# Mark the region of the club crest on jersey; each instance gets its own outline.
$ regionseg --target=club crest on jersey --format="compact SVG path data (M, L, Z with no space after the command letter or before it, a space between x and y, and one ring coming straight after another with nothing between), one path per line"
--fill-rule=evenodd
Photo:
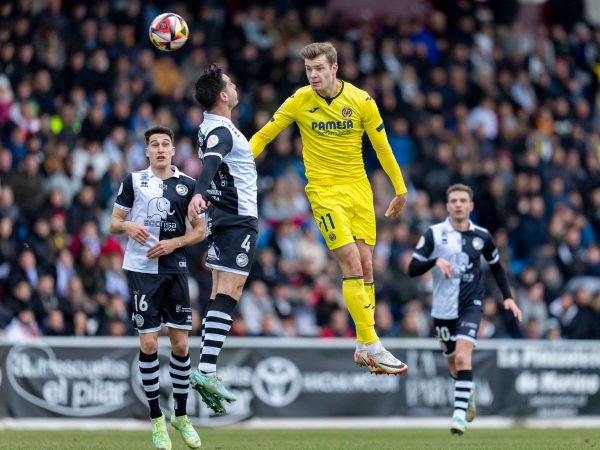
M138 314L136 314L134 319L136 324L138 328L142 327L144 323L144 319L142 315Z
M353 113L352 109L349 107L344 107L341 112L342 117L346 118L347 119L351 117Z
M216 146L219 142L219 140L218 136L214 135L211 135L207 140L207 148L212 148Z
M480 237L475 237L472 242L472 245L474 249L478 251L480 250L484 247L484 243L483 239L479 238Z
M189 191L187 186L183 184L177 184L176 187L176 191L180 196L184 196L188 194L188 190Z
M239 253L236 257L236 264L240 267L246 267L248 264L249 260L248 256L244 253Z
M329 240L333 242L334 241L335 241L337 237L336 237L335 233L331 232L330 232L328 236Z

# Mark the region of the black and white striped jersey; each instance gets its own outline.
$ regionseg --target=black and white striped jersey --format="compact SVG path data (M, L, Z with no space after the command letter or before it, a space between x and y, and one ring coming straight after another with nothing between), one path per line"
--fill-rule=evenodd
M456 319L464 308L471 306L481 306L485 291L482 279L481 260L481 255L491 264L499 263L499 254L492 237L486 229L478 226L469 221L469 228L466 232L455 231L448 218L446 221L430 226L426 232L420 239L413 254L413 259L422 262L431 261L440 257L451 263L453 268L452 277L447 279L437 266L433 266L433 292L432 317L440 319Z
M140 244L131 238L128 239L123 265L124 269L131 271L145 273L187 273L186 248L178 248L168 255L157 258L150 259L145 255L149 249L161 240L182 236L186 231L186 220L189 204L195 190L195 180L172 166L174 173L172 177L164 180L154 175L150 167L145 170L129 173L120 186L114 206L129 213L127 219L145 226L149 233L145 246Z
M213 156L220 158L220 163L214 177L210 181L210 185L202 188L202 194L216 207L236 215L257 217L257 174L254 159L248 141L227 117L204 112L204 121L200 126L198 136L199 156L204 162L206 158Z

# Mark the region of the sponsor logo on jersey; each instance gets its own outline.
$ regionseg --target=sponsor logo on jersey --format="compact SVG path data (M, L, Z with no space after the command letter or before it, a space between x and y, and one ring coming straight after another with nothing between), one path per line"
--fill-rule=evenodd
M475 250L479 251L483 248L484 244L484 240L478 237L475 237L472 242L472 245Z
M249 260L248 256L244 253L239 253L236 257L236 264L240 267L246 267L248 264Z
M337 237L336 237L335 233L331 232L330 232L328 236L329 240L331 241L335 241Z
M343 121L326 121L312 122L312 130L316 130L321 131L330 130L353 129L353 120L345 120Z
M135 322L137 327L140 328L144 325L144 319L142 315L138 314L137 313L134 317Z
M187 186L183 184L177 184L176 187L176 191L180 196L184 196L188 194L189 191Z
M346 119L348 119L352 116L353 112L351 108L349 107L344 107L341 112L342 117Z
M212 148L216 146L219 142L219 140L218 136L214 135L212 135L208 138L207 143L207 148Z

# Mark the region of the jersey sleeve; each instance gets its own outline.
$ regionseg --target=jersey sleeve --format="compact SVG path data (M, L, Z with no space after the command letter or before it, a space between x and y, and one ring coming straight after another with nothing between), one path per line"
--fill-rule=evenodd
M430 227L423 236L421 236L412 255L414 259L421 261L427 261L433 252L434 248L434 244L433 233Z
M224 157L232 151L233 145L233 138L230 130L225 127L217 127L210 132L206 137L206 144L204 154L204 158L214 156L218 157L222 161Z
M133 174L129 173L122 182L119 188L115 202L114 207L118 208L125 211L130 211L133 206L134 200L134 193L132 175Z
M254 158L258 157L262 152L267 144L271 142L279 133L293 122L295 121L295 114L297 107L297 98L293 95L286 100L274 114L267 124L266 124L258 131L253 135L249 142Z
M379 161L382 167L390 179L397 195L405 194L407 190L400 167L395 159L387 138L383 121L375 102L369 95L364 99L363 122L363 126L376 152Z
M487 234L484 240L484 247L482 253L487 262L491 265L498 263L500 259L499 252L491 235Z
M203 156L203 169L196 183L194 193L199 193L206 199L206 194L211 182L214 178L223 159L232 151L233 145L233 138L230 131L224 127L219 127L212 130L207 136L205 142L205 150Z

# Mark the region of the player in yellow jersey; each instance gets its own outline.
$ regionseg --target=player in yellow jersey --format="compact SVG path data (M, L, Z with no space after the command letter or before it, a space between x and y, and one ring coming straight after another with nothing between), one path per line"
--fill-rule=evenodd
M394 217L401 211L406 201L407 190L399 167L394 158L384 130L384 125L376 104L367 92L337 78L337 53L331 42L309 44L299 52L305 61L305 68L310 85L301 88L288 98L269 121L249 141L255 158L284 129L294 121L299 127L303 144L303 157L308 181L306 191L315 219L326 242L340 266L343 276L342 288L345 302L356 326L357 344L354 358L357 365L366 366L372 373L401 374L408 370L406 364L396 358L382 346L376 333L374 317L375 300L372 261L373 250L376 240L376 230L372 191L364 167L362 152L362 135L366 132L377 154L380 163L393 184L396 195L389 204L385 216Z

